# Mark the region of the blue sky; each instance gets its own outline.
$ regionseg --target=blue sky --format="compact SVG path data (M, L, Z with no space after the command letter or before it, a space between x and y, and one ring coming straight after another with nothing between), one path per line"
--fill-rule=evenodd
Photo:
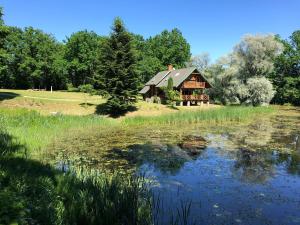
M213 60L231 51L232 47L237 43L244 34L270 33L279 34L285 38L289 37L292 32L300 28L300 0L208 0L204 1L200 0L151 0L146 1L130 0L111 0L107 1L95 0L17 0L0 0L0 5L4 7L5 19L6 24L21 27L31 26L42 29L48 33L51 33L60 41L74 32L84 29L92 30L99 34L105 35L109 34L111 25L114 17L119 16L123 19L128 29L132 32L140 34L146 37L152 36L159 33L165 29L179 28L191 46L192 54L198 54L202 52L209 52Z

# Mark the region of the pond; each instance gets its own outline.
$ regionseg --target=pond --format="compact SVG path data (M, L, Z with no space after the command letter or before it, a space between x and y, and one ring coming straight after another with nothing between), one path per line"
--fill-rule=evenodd
M230 123L216 126L200 125L187 125L180 127L137 127L133 129L112 129L104 135L103 132L93 130L88 133L81 133L61 142L54 143L49 151L58 166L64 167L70 163L93 168L101 168L142 174L151 180L151 188L157 200L156 213L158 224L166 224L178 215L189 224L300 224L300 108L286 108L280 110L274 115L257 118L244 124ZM178 224L185 224L183 220Z

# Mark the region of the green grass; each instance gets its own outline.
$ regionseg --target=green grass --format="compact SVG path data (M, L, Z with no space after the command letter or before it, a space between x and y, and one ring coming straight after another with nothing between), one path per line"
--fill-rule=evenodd
M0 109L0 126L6 129L8 133L18 139L19 142L26 145L26 146L29 151L34 150L40 150L56 138L60 138L67 132L75 132L78 130L88 129L92 129L95 127L108 127L113 126L117 123L110 118L106 118L99 116L66 116L62 115L52 116L44 116L35 111L31 111L24 109Z
M167 124L171 125L186 124L205 123L209 124L214 123L214 124L234 121L239 122L244 121L250 119L259 114L264 114L274 112L274 109L271 107L253 107L231 106L229 107L225 107L206 110L190 111L180 111L176 113L172 113L153 117L141 117L143 116L123 118L123 124L130 125L160 125Z
M235 121L240 122L253 118L258 115L274 112L274 109L270 107L223 107L209 110L189 111L180 111L173 113L158 116L146 117L141 116L131 117L126 117L118 120L96 115L82 116L61 115L55 116L46 116L42 115L37 112L24 109L0 109L0 126L4 127L8 133L17 139L22 144L26 146L30 153L43 151L43 148L56 139L60 139L66 134L70 135L70 134L85 130L94 130L96 132L105 132L112 129L123 129L121 128L133 129L137 126L150 126L188 124L202 123L208 125Z

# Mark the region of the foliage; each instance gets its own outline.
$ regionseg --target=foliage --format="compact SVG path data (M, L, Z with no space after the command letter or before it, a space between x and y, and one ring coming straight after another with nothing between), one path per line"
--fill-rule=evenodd
M100 46L104 39L105 38L99 37L96 33L85 30L84 31L80 31L72 34L66 41L65 50L65 58L68 63L68 72L69 78L73 85L73 86L77 87L82 84L92 83L96 76L99 81L101 79L96 75L99 75L98 71L99 69Z
M249 101L255 106L269 103L273 97L275 93L273 89L272 83L266 78L264 77L258 77L254 78L249 78L247 81L246 89L248 90L247 93L247 101Z
M190 60L187 64L187 66L195 67L201 72L205 72L205 70L209 67L211 59L210 58L209 53L205 52L203 53L198 55L192 56Z
M265 103L269 103L274 94L272 84L265 78L274 72L274 60L282 50L282 44L277 41L273 35L267 35L263 36L261 35L251 36L249 35L244 37L242 41L235 47L233 52L226 57L221 58L216 64L211 66L206 70L213 85L213 88L210 93L213 98L220 101L224 104L233 103L237 104L244 103L250 103L254 105ZM260 92L257 87L266 88Z
M274 102L281 104L287 103L291 103L295 105L300 105L300 44L300 30L296 30L298 31L293 32L289 40L281 40L279 36L276 38L283 44L284 48L282 54L277 57L275 61L275 69L274 73L269 76L275 86L276 94L274 98Z
M165 30L160 34L153 37L150 37L147 41L149 55L157 58L162 64L164 66L171 64L176 68L180 68L185 66L185 62L189 61L191 55L190 50L190 46L179 30L176 28L170 31Z
M252 77L256 77L267 76L274 71L274 61L275 57L281 53L282 49L282 44L275 39L274 35L246 35L239 44L236 45L233 52L234 58L234 63L238 66L239 70L239 75L243 82Z
M164 91L167 103L168 104L172 106L177 104L175 103L180 100L180 93L176 90L174 90L173 85L174 87L173 83L173 79L169 77L167 87L163 88L163 92Z
M3 10L1 6L0 9L0 88L5 86L9 85L9 82L11 82L12 78L8 71L8 68L9 56L5 48L4 47L5 41L9 33L8 27L6 26L5 25L2 16L3 18Z
M95 90L91 84L87 84L83 85L80 85L78 88L80 92L86 93L90 95L93 95L95 92Z
M78 87L79 91L85 93L85 107L87 107L87 95L90 95L91 96L95 94L96 92L94 88L93 89L93 85L89 84L84 84L86 85L81 85Z
M6 157L0 157L0 201L6 204L0 204L0 224L91 224L103 225L108 224L150 224L151 218L151 196L146 188L144 180L130 175L108 174L102 173L84 172L79 170L69 171L65 173L54 169L48 165L44 165L36 161L26 159L19 157Z
M124 113L129 110L136 101L136 96L138 92L138 75L136 69L136 57L132 42L132 36L127 32L121 19L120 18L116 18L109 38L104 42L103 47L101 61L101 72L105 79L106 89L110 96L109 97L106 106L107 112L112 115L119 115Z

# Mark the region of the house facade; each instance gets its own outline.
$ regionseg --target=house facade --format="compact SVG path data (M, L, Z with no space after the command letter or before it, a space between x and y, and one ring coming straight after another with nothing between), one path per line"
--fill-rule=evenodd
M185 68L181 69L175 69L169 64L168 70L159 72L151 79L146 83L144 87L139 93L143 95L144 100L150 99L156 96L163 100L165 99L165 95L162 89L163 87L167 87L168 79L173 78L173 89L179 91L181 100L179 105L185 105L189 106L192 105L196 105L205 103L209 103L209 96L203 92L206 89L211 88L210 84L204 76L198 71L196 67Z

